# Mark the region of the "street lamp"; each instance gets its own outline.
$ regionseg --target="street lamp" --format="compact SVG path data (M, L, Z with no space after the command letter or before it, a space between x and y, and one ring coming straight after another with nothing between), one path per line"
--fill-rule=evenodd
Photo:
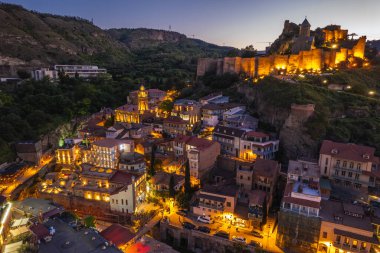
M372 90L367 93L371 96L375 95L375 91L372 91Z

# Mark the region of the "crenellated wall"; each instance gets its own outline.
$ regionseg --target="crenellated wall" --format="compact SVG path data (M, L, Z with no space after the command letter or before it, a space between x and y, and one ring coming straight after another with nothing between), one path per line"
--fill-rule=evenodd
M319 71L326 68L333 68L342 62L346 62L353 57L364 59L364 53L365 49L366 37L364 36L355 41L348 41L356 44L349 43L353 48L348 47L328 48L315 48L305 51L301 51L297 54L283 55L271 55L248 58L234 57L227 57L219 59L202 58L198 59L197 76L203 76L205 73L210 72L220 75L226 73L244 74L250 77L257 77L270 75L272 73L277 70L285 70L289 73L306 70ZM338 36L338 38L346 35L338 35L340 34L331 36Z

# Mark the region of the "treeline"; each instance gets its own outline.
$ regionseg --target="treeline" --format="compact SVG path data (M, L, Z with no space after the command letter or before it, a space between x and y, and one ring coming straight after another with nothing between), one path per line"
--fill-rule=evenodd
M17 86L9 86L4 88L0 94L0 163L6 161L11 160L15 157L10 144L20 140L34 140L59 126L61 124L67 122L76 117L80 117L92 113L99 111L102 107L116 107L126 102L126 98L130 90L137 88L137 85L127 82L116 82L109 78L101 78L90 81L86 81L79 79L63 77L58 83L53 83L47 79L42 81L25 80L23 83Z

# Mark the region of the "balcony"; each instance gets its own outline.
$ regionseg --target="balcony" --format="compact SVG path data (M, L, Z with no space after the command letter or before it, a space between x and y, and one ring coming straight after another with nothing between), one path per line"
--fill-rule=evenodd
M212 204L201 202L199 202L199 207L203 207L208 208L215 210L224 211L224 207L219 205Z
M343 170L356 173L360 173L361 175L362 171L363 170L355 168L343 167L340 165L335 165L334 168L336 169Z
M365 180L356 179L353 177L349 177L338 175L333 174L332 177L332 178L337 179L344 181L350 181L352 183L357 183L366 185L370 185L374 184L374 182L364 181Z

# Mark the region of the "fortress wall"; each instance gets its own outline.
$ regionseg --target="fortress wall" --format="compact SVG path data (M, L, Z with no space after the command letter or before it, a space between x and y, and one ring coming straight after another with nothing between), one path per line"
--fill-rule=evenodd
M340 51L337 51L335 57L335 64L340 64L338 63L345 62L347 60L347 56L348 50L345 48L341 48Z
M216 59L208 58L200 58L198 59L197 70L197 76L202 76L206 74L208 72L215 72L216 70L216 65L217 61Z
M295 72L299 67L299 63L300 59L299 54L293 54L289 56L288 67L288 71L291 71Z
M216 67L216 75L222 75L223 73L223 67L224 59L220 58L218 60L217 58Z
M241 63L241 57L226 57L224 58L223 69L223 73L234 73L238 74L240 73Z
M366 42L366 36L363 36L359 38L357 43L353 48L353 53L354 57L358 57L359 58L364 59L365 46Z
M324 39L325 42L335 42L346 39L348 34L348 30L336 29L338 30L329 31L331 30L323 30L324 34L325 34Z
M244 73L250 77L253 77L255 74L255 58L251 57L253 58L242 58L241 61L241 72Z
M274 58L273 67L277 69L287 69L288 65L289 57L288 55L275 55Z
M320 49L312 49L314 50L306 51L302 51L299 53L300 57L300 61L299 68L302 69L308 69L306 70L313 69L321 69L322 67L322 50Z
M257 60L258 65L257 68L257 76L264 76L269 75L271 67L270 61L271 63L271 58L267 56L265 57L258 57Z

